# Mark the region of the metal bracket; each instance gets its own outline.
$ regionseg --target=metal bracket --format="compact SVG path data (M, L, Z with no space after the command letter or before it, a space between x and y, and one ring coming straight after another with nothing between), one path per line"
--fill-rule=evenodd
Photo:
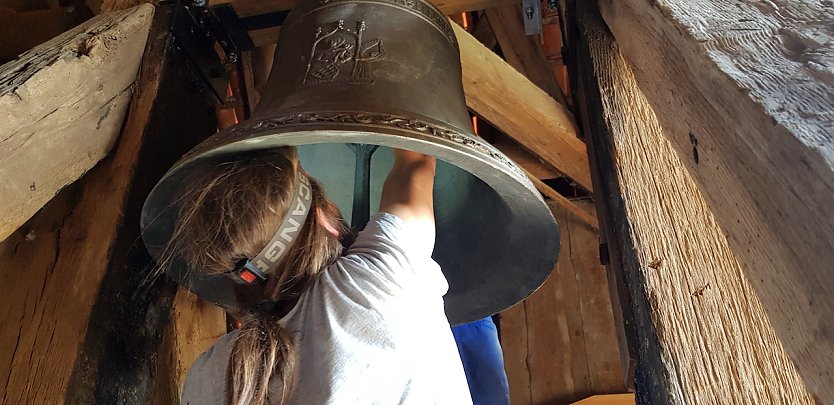
M356 159L354 189L354 195L351 224L352 229L356 232L361 231L370 219L370 191L371 159L373 154L377 149L379 145L374 145L353 143L349 143L348 146L355 154Z
M527 36L541 34L542 32L542 21L540 0L522 0L522 9L525 32Z
M226 98L229 79L222 61L215 49L216 34L211 30L213 25L211 16L203 1L201 5L197 1L187 4L180 0L175 8L173 25L171 31L178 47L182 49L220 102L224 103ZM224 48L228 60L229 56L237 57L234 52L230 55L229 51Z
M229 79L224 63L237 63L241 51L249 50L255 47L248 33L249 30L267 28L281 25L290 11L269 13L248 17L240 18L230 4L222 4L208 8L206 0L178 0L174 14L174 22L171 30L176 43L193 63L220 103L225 104ZM222 59L216 50L216 45L220 46L226 58Z

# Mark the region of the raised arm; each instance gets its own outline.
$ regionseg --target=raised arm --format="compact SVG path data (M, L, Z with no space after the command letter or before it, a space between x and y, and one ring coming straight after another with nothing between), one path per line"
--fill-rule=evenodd
M380 211L395 215L411 225L434 227L433 198L433 187L436 161L434 157L411 151L394 149L394 164L385 181L381 198Z

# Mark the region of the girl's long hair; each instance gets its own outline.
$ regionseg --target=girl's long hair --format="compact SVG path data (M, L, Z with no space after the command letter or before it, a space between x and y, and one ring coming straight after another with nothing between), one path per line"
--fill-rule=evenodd
M193 174L187 180L180 206L180 216L174 230L171 245L173 252L188 262L191 268L209 274L220 274L233 270L241 261L256 256L273 237L290 205L299 167L296 149L290 147L243 154L208 171ZM233 404L266 404L269 380L279 377L283 384L283 403L291 389L295 356L293 337L277 322L283 314L253 308L242 316L242 325L232 351L231 366L231 399ZM342 245L338 237L331 235L320 221L318 211L332 225L346 231L337 209L325 196L321 186L310 178L313 198L310 212L297 239L264 284L264 294L283 307L293 303L311 284L323 268L335 261L342 253Z

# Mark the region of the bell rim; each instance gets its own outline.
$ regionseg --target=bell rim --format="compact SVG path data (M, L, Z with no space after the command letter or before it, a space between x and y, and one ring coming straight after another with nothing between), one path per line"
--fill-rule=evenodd
M531 272L540 276L527 281L521 290L505 303L482 310L464 320L450 318L451 323L462 323L506 309L538 290L549 277L555 264L558 260L561 243L559 225L538 191L526 175L505 155L487 143L460 131L448 129L440 124L429 124L440 130L449 131L461 137L457 138L438 137L434 132L426 132L394 126L364 123L324 122L297 122L275 126L268 124L282 121L273 118L257 120L234 126L218 132L194 148L170 168L150 193L143 206L140 224L143 236L155 221L149 214L151 210L161 215L175 199L170 195L161 196L157 194L162 184L176 176L183 176L188 167L209 159L218 159L249 151L273 149L278 147L317 144L337 144L362 139L362 143L391 147L402 147L435 156L470 173L481 180L505 199L521 199L515 204L540 209L541 213L533 214L545 223L540 226L552 228L549 239L540 242L556 252L551 259L547 259L549 271ZM193 292L200 279L212 279L216 276L188 275L190 268L183 277L174 276L167 267L164 271L179 284ZM155 260L160 258L170 240L148 240L143 237L146 246ZM403 123L399 119L405 119L422 129L426 121L387 114L357 114L361 117L380 116L391 122ZM209 298L203 298L229 310L242 309L240 300L224 302ZM484 147L505 158L507 163L496 164L482 155ZM321 112L307 115L322 116ZM401 141L408 145L396 143ZM292 117L306 114L296 114Z

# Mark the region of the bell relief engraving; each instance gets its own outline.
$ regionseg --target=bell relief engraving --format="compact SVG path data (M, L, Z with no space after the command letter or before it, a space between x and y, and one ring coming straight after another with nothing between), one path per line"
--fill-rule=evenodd
M366 40L363 36L365 29L365 21L356 22L354 31L344 27L344 20L340 20L329 27L320 27L316 29L315 35L304 78L302 85L312 85L322 83L374 84L373 64L381 59L384 53L383 45L380 39Z

